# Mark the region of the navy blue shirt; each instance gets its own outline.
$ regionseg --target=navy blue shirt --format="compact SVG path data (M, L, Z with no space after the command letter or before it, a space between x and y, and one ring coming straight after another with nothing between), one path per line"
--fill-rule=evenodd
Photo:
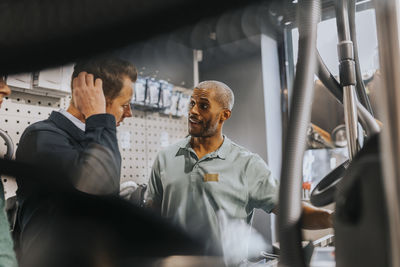
M51 208L52 202L48 192L53 193L59 190L75 190L104 195L109 194L118 194L120 181L121 157L117 142L115 117L110 114L98 114L87 118L85 131L83 131L62 114L54 111L50 115L49 119L32 124L22 134L16 154L16 160L36 166L42 167L44 171L51 171L59 174L44 183L30 177L17 177L18 190L17 196L20 207L18 214L18 220L21 231L36 214L47 213Z

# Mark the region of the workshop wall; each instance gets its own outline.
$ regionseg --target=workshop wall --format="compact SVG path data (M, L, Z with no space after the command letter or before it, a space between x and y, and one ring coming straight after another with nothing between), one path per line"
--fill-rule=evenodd
M70 79L72 72L73 64L71 64L34 73L12 75L7 78L7 82L11 85L12 95L5 100L0 111L0 128L6 131L13 141L16 149L21 135L26 127L35 122L46 119L53 110L66 109L70 100ZM128 181L133 181L139 184L147 182L153 162L157 154L162 148L183 138L187 135L187 120L185 116L175 116L162 114L156 111L149 111L133 110L133 117L125 119L123 123L117 128L117 135L122 158L121 183ZM150 78L157 80L164 80L175 86L172 91L178 91L190 96L191 90L187 89L192 87L193 81L193 50L174 40L173 36L165 35L146 42L135 44L112 52L111 55L130 61L137 67L139 77ZM3 180L7 198L15 194L17 188L14 178L3 177ZM0 155L4 155L7 147L0 142Z
M130 180L139 184L146 183L155 157L162 147L175 142L183 138L187 135L187 119L184 117L179 118L162 115L156 112L147 112L134 110L132 118L126 118L117 131L119 145L122 157L121 183ZM66 108L70 100L70 96L61 99L18 92L13 90L12 96L5 100L0 111L0 128L6 131L12 139L16 150L20 138L25 128L34 123L41 120L47 119L51 112L62 108ZM15 194L17 187L14 178L8 177L2 177L5 188L7 198ZM5 154L6 150L5 144L1 143L0 150L1 155Z

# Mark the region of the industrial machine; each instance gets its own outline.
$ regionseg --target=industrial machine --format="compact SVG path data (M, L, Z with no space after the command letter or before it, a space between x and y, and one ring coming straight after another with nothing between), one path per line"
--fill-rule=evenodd
M382 162L386 161L385 149L381 149L379 138L380 127L374 119L373 114L360 73L355 26L355 1L340 1L335 1L335 10L339 41L338 46L340 82L336 80L327 68L316 50L316 30L321 8L319 1L299 1L298 19L299 31L299 53L291 114L280 189L280 202L282 213L279 219L281 250L280 266L307 266L306 256L301 244L300 219L300 198L301 184L296 181L300 166L299 159L304 151L305 127L310 117L310 109L304 104L312 101L313 77L315 73L336 98L343 103L344 109L349 159L321 180L311 194L311 202L318 207L336 202L335 219L334 223L335 231L336 266L396 266L396 257L391 252L392 239L399 239L389 233L390 226L389 201L385 192L385 171L382 171ZM367 141L362 149L358 140L359 134L365 134ZM389 1L377 2L375 4L377 11L383 6L390 5ZM365 132L358 132L357 124L359 120ZM389 88L381 87L382 91ZM383 131L388 130L384 125Z

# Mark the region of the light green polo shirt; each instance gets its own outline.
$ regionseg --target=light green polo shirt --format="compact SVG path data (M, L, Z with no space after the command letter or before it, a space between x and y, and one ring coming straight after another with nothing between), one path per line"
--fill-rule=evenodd
M13 248L13 242L10 233L10 227L8 222L7 215L4 209L5 207L5 201L2 181L0 179L0 267L16 267L17 263L15 255Z
M278 183L272 176L268 167L261 157L234 143L225 137L223 143L219 149L199 159L190 145L190 136L160 152L154 162L148 186L147 200L151 200L161 206L161 215L172 220L193 235L203 237L213 246L219 242L220 231L216 212L222 209L228 217L250 222L254 209L259 208L269 213L276 206L278 198Z

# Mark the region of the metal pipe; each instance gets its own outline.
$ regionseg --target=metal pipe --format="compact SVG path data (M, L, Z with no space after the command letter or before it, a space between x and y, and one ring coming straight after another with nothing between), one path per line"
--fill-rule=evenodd
M197 86L199 83L199 62L202 60L199 60L199 50L194 49L193 52L193 84L194 82L193 87Z
M320 20L321 4L320 0L300 0L297 9L298 13L299 35L299 51L295 79L293 87L293 97L291 104L288 132L282 165L280 192L279 193L279 230L280 250L281 254L279 266L284 267L305 267L304 254L302 248L301 217L302 213L301 202L301 186L302 160L306 144L307 129L311 116L311 106L314 90L313 81L316 68L316 47L317 25Z
M337 24L338 38L339 42L351 40L350 33L350 28L348 16L348 4L347 0L338 0L335 5L336 15Z
M328 68L325 64L323 60L318 51L317 52L317 64L318 68L317 71L317 75L321 81L324 85L335 98L341 103L343 103L343 90L340 85L339 83L331 73Z
M343 105L343 89L333 75L332 75L327 67L318 52L317 60L318 66L318 70L317 74L319 78L324 85L335 98ZM372 135L380 132L380 127L372 115L360 102L357 102L358 117L368 137L372 136Z
M346 129L347 140L349 141L348 146L349 157L351 161L358 151L359 146L358 139L357 116L357 102L355 92L355 86L350 85L348 86L344 86L343 89L344 110Z
M354 57L354 48L351 39L348 12L348 0L338 0L335 4L337 29L339 42L338 45L338 52L340 76L340 84L343 89L343 97L346 128L348 148L349 150L349 158L352 159L358 151L359 146L357 142L358 137L357 130L357 102L355 94L356 78L356 71Z
M380 126L379 125L375 119L363 105L359 102L357 102L357 106L358 116L360 122L363 128L366 132L367 137L369 137L380 132L381 130Z
M395 267L400 267L400 255L399 251L400 245L400 148L400 49L400 4L398 0L375 0L374 3L376 15L378 42L382 80L381 90L378 96L380 113L382 117L383 124L382 133L380 136L381 146L381 158L383 174L384 193L388 210L389 231L390 243L390 266Z

